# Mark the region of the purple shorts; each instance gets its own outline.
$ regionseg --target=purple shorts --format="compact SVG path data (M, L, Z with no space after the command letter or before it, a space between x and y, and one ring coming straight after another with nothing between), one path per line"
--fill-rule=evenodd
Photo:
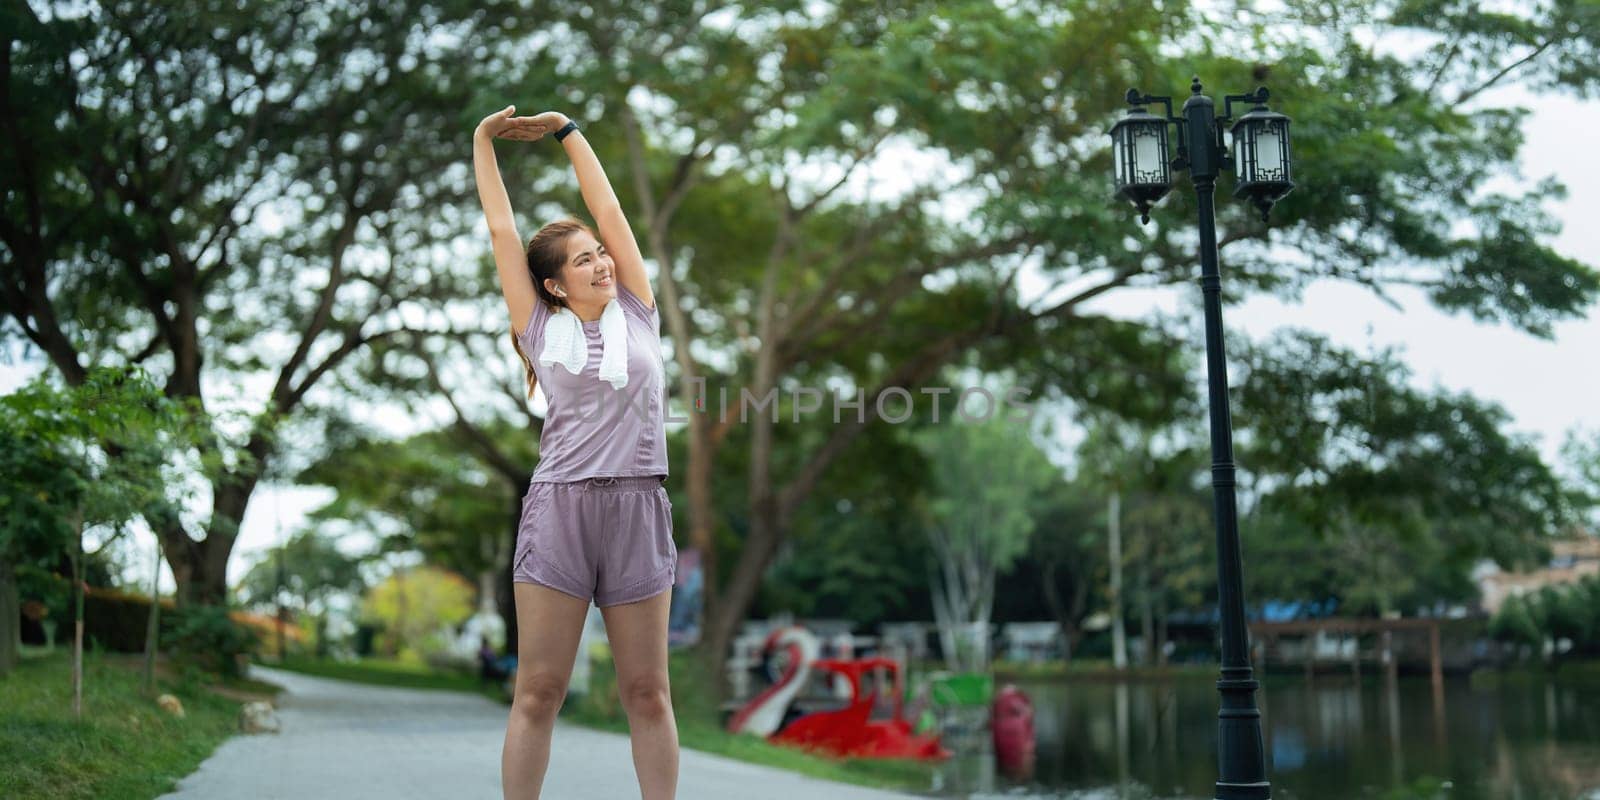
M544 585L603 607L646 599L670 588L675 580L677 552L672 533L671 503L660 476L591 478L572 482L530 482L523 504L512 568L512 581Z

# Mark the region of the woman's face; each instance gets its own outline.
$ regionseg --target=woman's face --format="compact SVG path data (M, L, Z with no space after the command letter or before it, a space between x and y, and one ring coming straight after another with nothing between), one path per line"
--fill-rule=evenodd
M581 230L567 237L567 260L560 274L558 284L566 294L564 299L571 305L586 306L602 306L616 296L614 262L602 244L587 232Z

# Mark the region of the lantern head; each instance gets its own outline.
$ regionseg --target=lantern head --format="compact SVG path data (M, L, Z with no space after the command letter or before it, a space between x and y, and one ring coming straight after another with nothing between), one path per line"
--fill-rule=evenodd
M1140 212L1142 222L1148 222L1150 206L1161 199L1172 187L1168 149L1168 120L1149 113L1140 102L1141 98L1136 90L1128 90L1128 100L1131 106L1124 118L1118 120L1109 132L1113 145L1116 193L1134 204Z
M1289 128L1290 118L1267 109L1265 103L1267 92L1262 88L1257 91L1257 106L1236 120L1231 128L1236 184L1234 196L1248 199L1260 210L1264 221L1273 205L1292 190Z

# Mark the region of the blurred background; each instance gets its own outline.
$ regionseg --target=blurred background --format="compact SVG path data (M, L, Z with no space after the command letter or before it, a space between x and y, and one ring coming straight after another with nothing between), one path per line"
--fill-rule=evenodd
M227 692L272 695L250 663L347 680L458 689L503 700L517 649L508 566L546 406L527 398L470 171L472 126L504 105L570 114L601 157L645 254L662 314L678 571L672 626L674 692L685 745L794 768L781 743L746 749L727 722L798 657L893 658L908 721L953 753L940 762L821 758L809 768L839 780L946 796L1207 798L1216 775L1217 582L1194 194L1183 181L1144 225L1112 192L1108 131L1129 87L1180 99L1196 74L1213 97L1270 87L1272 109L1292 117L1295 188L1265 222L1221 180L1217 209L1246 598L1269 778L1278 798L1600 797L1600 320L1594 317L1600 257L1600 156L1587 144L1600 124L1600 7L1593 0L1300 2L233 2L18 2L4 5L0 358L5 485L0 524L0 732L7 748L88 752L71 765L40 756L0 784L5 796L157 796L165 777L111 791L120 743L141 738L137 721L164 690L220 723L190 726L166 773L188 773L232 728ZM553 142L498 142L496 151L524 236L565 213L586 216L568 160ZM564 717L624 731L601 625L585 643ZM1021 688L1032 714L1026 768L1006 761L993 716L1004 684ZM839 709L850 691L816 668L784 718ZM776 411L739 416L738 399L777 391ZM785 651L768 637L797 625L815 644ZM1026 415L983 398L1023 398Z

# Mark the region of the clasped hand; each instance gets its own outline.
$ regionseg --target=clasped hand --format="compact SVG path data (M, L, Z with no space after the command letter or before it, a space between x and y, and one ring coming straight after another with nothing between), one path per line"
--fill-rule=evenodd
M491 138L503 138L524 141L537 141L547 134L555 132L568 123L568 117L560 112L552 111L543 112L532 116L512 116L516 110L513 104L484 118L477 127L477 134Z

